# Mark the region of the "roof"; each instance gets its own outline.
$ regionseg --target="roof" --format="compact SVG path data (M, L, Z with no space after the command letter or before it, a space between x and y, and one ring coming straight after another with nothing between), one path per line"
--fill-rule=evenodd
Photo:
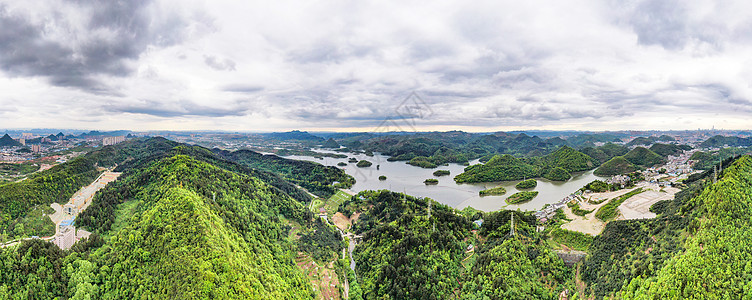
M62 226L72 226L75 222L75 216L74 218L67 220L62 221L59 225Z

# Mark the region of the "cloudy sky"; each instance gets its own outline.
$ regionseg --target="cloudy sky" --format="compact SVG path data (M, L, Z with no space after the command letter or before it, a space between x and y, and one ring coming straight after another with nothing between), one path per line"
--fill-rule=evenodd
M407 124L416 129L481 131L530 129L616 130L641 129L752 128L752 5L747 1L431 1L340 1L52 0L0 0L0 128L153 129L218 129L238 131L321 130L372 130L386 123Z

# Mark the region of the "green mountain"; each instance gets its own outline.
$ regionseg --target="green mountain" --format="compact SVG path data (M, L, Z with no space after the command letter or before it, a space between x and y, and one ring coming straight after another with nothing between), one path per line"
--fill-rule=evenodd
M608 143L599 147L587 147L580 150L583 153L589 156L594 159L595 163L599 165L617 156L621 156L629 152L629 150L626 146L610 143Z
M499 156L495 156L485 164L478 164L469 166L465 168L464 172L454 177L454 180L459 183L503 181L535 177L538 177L540 173L539 167L528 164L519 159L507 154Z
M561 167L552 168L549 172L544 175L544 178L554 181L564 181L568 180L572 177L570 173L565 169Z
M675 141L677 140L673 137L665 134L660 136L655 140L657 141L670 142Z
M340 146L333 138L329 138L322 146L324 148L331 148L336 149L340 148Z
M665 159L659 155L652 151L646 148L642 147L636 147L626 154L624 156L625 159L631 163L640 166L647 167L651 167L657 164L665 163Z
M156 138L134 140L98 150L70 162L52 168L22 182L0 186L11 191L0 194L4 222L14 222L26 212L35 212L34 206L65 200L81 185L90 183L97 174L95 166L117 165L116 170L125 172L120 178L97 193L89 207L78 216L75 225L95 233L75 245L72 250L63 252L49 242L30 239L10 248L0 248L0 299L20 298L51 299L131 299L135 298L156 299L312 299L321 293L312 289L311 280L295 262L300 257L323 259L320 265L341 254L341 238L337 232L320 222L313 222L313 214L306 208L312 198L274 174L252 169L224 159L204 148L180 144ZM18 200L21 196L38 200L27 202ZM325 236L305 233L330 232ZM299 234L290 235L292 227Z
M543 177L560 181L568 180L571 176L569 173L592 169L594 165L592 158L567 146L563 146L548 155L542 156L519 159L507 154L499 156L495 156L484 164L478 164L467 167L462 174L455 176L454 180L459 183L483 182L516 180L535 177Z
M705 188L700 195L690 201L694 205L703 207L702 218L688 228L692 233L683 244L685 250L678 253L665 262L662 268L658 269L650 276L633 278L622 294L628 299L646 297L651 298L692 297L709 299L735 297L751 294L752 279L748 265L749 258L752 257L752 221L748 217L752 209L752 182L748 181L752 173L752 157L744 156L736 161L731 167L725 170L720 181Z
M282 141L306 141L319 142L319 143L324 141L324 139L318 136L313 135L305 131L294 130L287 132L277 132L265 134L264 135L270 138Z
M581 271L586 288L580 292L580 296L591 296L597 299L611 298L628 299L709 299L738 298L751 293L747 287L752 286L752 278L747 267L748 258L752 256L751 229L752 222L748 217L752 207L752 183L748 180L752 174L752 157L743 155L724 169L722 177L714 184L712 172L703 174L703 178L693 181L672 200L660 201L650 209L658 215L655 219L611 221L603 232L594 239Z
M594 175L604 176L608 176L624 174L630 173L639 170L639 167L626 160L623 156L618 156L611 159L600 166L594 171Z
M351 176L346 174L342 169L331 166L325 166L314 162L291 160L274 155L265 155L249 150L240 150L231 152L224 150L215 149L212 151L220 157L247 167L253 168L275 173L280 175L286 180L303 187L310 192L321 197L327 198L335 194L338 188L349 188L355 183L355 179Z
M697 148L718 148L730 146L731 147L747 147L752 146L752 137L747 138L743 138L734 136L726 136L716 135L702 142Z
M7 134L6 134L0 138L0 147L12 147L23 146L20 143L12 138Z
M504 210L490 213L482 213L469 210L461 212L430 200L387 191L367 191L360 193L340 206L340 211L349 216L358 213L359 217L352 227L354 233L363 235L363 241L355 248L356 272L364 299L556 299L558 295L565 288L572 271L566 267L535 230L536 218L529 213ZM472 234L472 221L480 218L485 219L477 235ZM515 236L510 236L511 218L514 218Z
M655 143L648 149L665 158L671 155L675 156L681 154L683 151L692 149L687 145L663 144L659 143Z
M543 231L532 212L502 210L484 213L468 207L461 211L431 200L388 191L364 191L352 196L339 191L329 199L314 198L298 187L307 182L329 187L342 174L320 166L247 151L231 152L186 145L159 138L137 139L99 149L15 183L0 185L0 223L5 241L17 232L23 237L55 227L33 221L45 216L49 203L66 201L75 190L91 182L104 166L124 173L96 194L90 206L76 218L76 226L94 233L65 251L45 240L31 239L0 249L0 299L316 299L325 298L374 299L557 299L566 289L569 299L736 299L752 293L752 271L749 266L752 250L752 157L726 158L717 179L712 170L696 174L681 183L684 188L671 200L658 201L650 208L656 219L610 220L601 234L592 236L559 228L567 220L561 211L550 218ZM591 167L591 157L565 146L547 155L520 159L509 155L496 155L485 164L468 167L461 176L471 181L531 174L564 177L572 170ZM615 156L597 169L638 169L626 156L650 161L652 150L638 148L622 156ZM331 221L358 242L353 251L354 271L342 256L345 240ZM581 250L586 259L568 268L560 257L563 247ZM315 203L335 201L330 219L318 218L309 208Z
M136 211L126 227L116 233L109 246L98 252L106 266L110 266L109 272L102 272L106 282L119 282L119 285L103 285L99 292L103 298L120 297L132 298L145 297L190 299L203 298L257 298L268 297L280 299L304 298L313 295L306 280L294 264L292 253L283 246L291 247L284 239L283 223L278 216L301 220L308 214L302 204L257 179L224 170L186 156L179 155L156 162L148 168L130 176L127 181L140 183L131 201L138 201Z
M562 168L568 172L575 172L588 170L593 168L594 164L592 158L568 146L563 146L555 151L543 157L542 161L544 168L549 169Z

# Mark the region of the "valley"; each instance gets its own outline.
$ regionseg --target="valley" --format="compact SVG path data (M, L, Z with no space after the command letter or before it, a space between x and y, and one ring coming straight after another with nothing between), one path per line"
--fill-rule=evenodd
M573 171L567 181L554 181L544 178L476 183L458 183L451 178L483 165L486 170L511 170L493 159L426 168L391 159L379 153L348 152L341 158L336 150L310 149L323 156L272 156L247 150L233 151L189 145L161 138L137 138L93 151L20 182L2 185L5 207L17 207L17 213L4 219L18 240L1 249L0 297L16 298L20 295L111 298L172 296L176 298L377 299L386 296L396 299L496 299L581 297L599 299L634 298L643 293L666 295L655 282L671 277L682 257L711 258L693 249L692 241L719 235L710 220L746 209L743 178L752 173L750 156L728 158L709 171L692 171L688 153L681 161L666 155L668 164L644 167L640 171L605 178L593 175L597 162L584 171ZM29 237L45 230L55 232L64 216L75 216L75 228L89 233L67 246ZM33 227L34 206L20 207L10 197L20 192L35 194L37 205L64 209L46 217L47 227ZM720 209L728 205L716 193L732 193L743 207ZM555 162L546 155L520 160L533 167ZM507 204L505 199L520 192L537 194L519 204ZM481 196L479 192L490 187L504 187L502 195ZM65 194L50 193L47 187L66 186ZM350 159L373 162L370 167L356 167ZM33 269L20 269L24 259L35 261ZM428 186L422 180L436 177L440 184ZM735 266L728 264L713 268L716 273ZM96 278L74 279L83 274L98 274ZM705 293L716 296L717 289L707 289ZM566 158L552 164L566 166ZM690 275L679 280L698 280ZM450 173L434 175L436 169ZM698 291L682 289L684 295ZM732 276L722 280L740 280Z

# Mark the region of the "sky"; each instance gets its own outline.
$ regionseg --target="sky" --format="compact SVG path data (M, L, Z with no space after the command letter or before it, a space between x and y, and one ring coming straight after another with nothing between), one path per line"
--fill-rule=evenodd
M298 129L314 131L443 130L484 131L538 129L549 130L666 130L707 128L752 129L752 4L748 1L608 1L407 1L265 1L129 0L107 1L79 0L0 0L0 128L60 128L81 129L279 131Z

